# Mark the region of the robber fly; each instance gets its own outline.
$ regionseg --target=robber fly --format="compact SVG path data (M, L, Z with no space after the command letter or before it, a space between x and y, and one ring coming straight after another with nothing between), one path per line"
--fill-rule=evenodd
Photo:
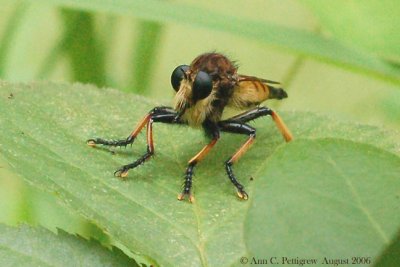
M243 185L239 183L233 172L232 166L247 150L254 141L256 136L256 129L246 123L262 116L271 116L287 143L292 139L292 135L277 113L266 107L259 107L260 103L268 99L282 99L287 97L287 93L281 88L276 88L278 82L245 75L238 74L236 64L220 53L205 53L194 59L191 65L181 65L175 68L171 76L171 84L176 93L174 99L174 107L155 107L139 122L137 126L127 138L122 140L108 140L97 138L88 140L87 145L94 146L98 144L110 146L125 146L133 143L140 131L147 126L147 152L137 160L118 169L113 175L120 177L126 177L129 170L141 165L154 154L153 133L153 123L157 122L184 125L203 129L211 141L189 160L185 174L182 193L177 196L180 201L187 196L190 202L194 201L192 190L192 178L195 166L205 157L220 138L220 132L226 132L246 135L249 137L234 154L225 161L225 167L227 175L237 190L237 195L242 199L248 199L248 195L245 191ZM248 111L225 120L220 120L226 106Z

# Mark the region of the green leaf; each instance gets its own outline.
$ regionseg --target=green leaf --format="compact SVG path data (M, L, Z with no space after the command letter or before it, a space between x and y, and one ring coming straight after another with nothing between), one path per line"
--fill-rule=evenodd
M3 266L138 266L134 261L115 248L111 250L105 248L95 241L89 241L79 237L68 234L60 230L55 234L49 231L39 227L33 228L27 226L11 227L0 224L0 265Z
M247 215L245 234L249 257L262 258L268 256L284 256L288 258L316 258L319 264L328 264L324 259L347 259L346 264L351 265L354 257L368 257L370 262L375 262L380 253L397 233L400 221L399 190L400 157L368 145L336 139L322 139L320 140L298 140L279 150L268 160L268 164L260 170L258 175L269 179L257 180L254 188L252 204Z
M9 20L7 21L7 25L5 26L5 30L2 34L0 40L0 77L4 77L4 73L7 63L7 58L9 51L13 44L13 39L18 30L18 29L27 9L28 4L18 4L15 8L11 15Z
M400 230L397 235L390 245L388 246L378 259L374 265L374 266L385 267L396 266L400 261L400 252L399 254L400 248Z
M330 1L302 0L313 12L317 17L323 29L327 30L332 35L339 40L364 49L388 59L395 61L400 62L400 36L397 25L400 25L400 7L397 1L389 0L376 1L372 0L360 1Z
M132 56L132 77L130 80L127 91L142 94L148 91L150 82L153 77L154 64L156 61L161 45L160 39L161 40L163 29L162 25L159 23L148 21L141 21L138 26L138 32L134 38L134 44Z
M84 10L99 12L109 12L117 14L130 14L142 19L159 22L177 23L210 29L216 31L228 32L240 36L252 38L279 48L291 51L297 54L305 55L353 69L359 71L365 71L378 77L397 82L400 82L400 75L398 69L386 63L380 59L362 51L360 48L334 40L306 31L301 31L272 24L267 22L241 18L224 14L211 10L175 2L171 1L137 0L133 1L127 0L89 0L84 1L70 0L40 0L44 3Z
M104 55L105 54L98 39L95 29L94 15L87 12L78 11L74 11L67 9L63 9L60 13L63 20L65 29L64 38L60 44L63 49L63 51L69 58L74 80L80 82L93 83L99 86L104 86L106 76L105 72ZM55 50L57 52L57 46Z
M396 175L396 166L400 149L399 134L371 127L341 122L306 112L282 112L282 116L298 141L286 145L272 121L268 118L257 120L254 125L258 129L256 143L234 168L236 175L246 188L250 196L250 201L241 201L236 197L235 190L225 173L223 162L246 140L243 136L224 134L211 153L195 170L194 184L195 204L175 200L180 190L187 161L201 149L206 142L201 131L185 127L160 124L154 126L156 156L143 166L131 171L125 182L113 177L113 173L119 166L133 161L146 151L145 136L140 135L131 148L124 149L102 148L94 149L86 145L86 139L94 137L125 138L140 119L156 104L147 99L112 90L99 90L90 86L48 83L35 83L28 85L2 83L0 88L0 151L10 167L32 185L52 193L57 196L67 205L108 233L115 243L135 253L142 253L161 266L219 266L238 265L240 257L254 253L254 248L265 244L261 237L268 238L281 222L253 240L248 229L265 229L265 225L252 225L257 218L257 210L272 209L288 202L290 210L300 210L304 208L301 201L291 201L297 194L280 196L273 192L263 192L260 188L278 181L287 184L308 179L309 185L323 187L322 181L330 180L324 176L332 170L332 164L324 163L316 169L312 181L301 173L295 174L285 167L307 153L308 143L317 162L324 161L323 155L337 155L336 149L351 153L346 170L358 179L373 157L386 168L371 172ZM385 205L379 214L379 223L388 239L392 238L394 229L399 229L398 211L391 208L396 200L391 194L398 184L398 180L385 176L379 180L366 176L365 184L387 191L378 192L375 205ZM351 234L352 241L364 242L372 233L350 232L353 219L355 224L364 223L366 227L370 226L370 220L357 209L361 200L353 197L346 200L350 208L342 210L342 217L349 217L349 225L341 231ZM327 218L338 215L338 209L330 209L323 201L317 201L313 204L316 210L324 210ZM342 186L332 187L335 191L322 191L320 196L328 198L336 192L342 195L350 188L343 182ZM319 231L331 236L335 235L333 226L321 224ZM286 235L280 237L282 243L304 244L299 240ZM306 202L315 197L314 191L300 194ZM310 160L305 160L304 169L310 172L315 167ZM351 251L355 244L344 240L341 247ZM378 254L381 243L364 251ZM308 220L318 220L319 215L312 211L306 211L310 213ZM334 172L332 181L343 181L343 177ZM367 162L356 159L372 146L371 151L363 155ZM322 148L320 160L317 153L321 142L328 143ZM309 239L313 246L318 246L318 239ZM346 151L347 144L337 139L345 139L351 141ZM274 170L280 170L279 176L272 176ZM259 203L264 198L269 198L270 202ZM296 224L289 217L287 223ZM279 255L285 255L285 250L281 250ZM332 138L323 142L320 138ZM264 247L266 252L273 248Z

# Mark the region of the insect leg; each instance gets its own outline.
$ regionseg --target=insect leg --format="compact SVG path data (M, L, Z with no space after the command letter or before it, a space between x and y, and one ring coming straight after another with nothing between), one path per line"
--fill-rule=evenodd
M110 146L126 146L133 143L136 137L153 116L157 115L166 114L170 114L174 113L176 115L175 111L171 108L167 107L155 107L142 119L131 133L126 139L116 140L108 140L100 138L88 139L87 142L88 145L94 147L98 144Z
M229 178L233 184L237 189L237 193L239 198L247 200L249 195L245 192L243 185L240 184L234 174L232 169L232 165L239 160L239 159L248 149L253 142L256 136L256 129L246 124L234 122L224 122L226 121L218 123L221 128L221 131L248 135L248 139L246 141L225 163L225 167L227 174Z
M212 140L199 152L192 158L188 161L188 166L185 173L185 179L183 185L183 191L178 196L178 200L183 200L187 195L190 202L194 202L194 197L192 193L191 194L192 182L193 170L197 163L201 161L209 152L212 148L217 142L219 138L219 132L218 128L213 126L212 133Z
M129 164L123 166L116 171L113 175L120 177L126 177L129 170L134 168L142 164L147 160L154 154L153 131L152 127L154 122L171 123L182 123L176 120L176 112L172 110L161 109L153 109L154 113L149 113L150 117L147 123L147 129L146 133L147 141L147 149L146 153L142 155L139 159Z
M292 135L287 127L283 121L278 114L274 111L266 107L258 107L240 114L228 119L221 122L222 123L226 122L230 122L245 123L258 118L264 116L270 115L274 121L277 127L280 131L284 138L287 142L291 141L293 139Z
M153 140L152 127L153 121L151 118L147 123L147 129L146 133L147 139L147 152L138 159L130 164L124 165L116 171L114 173L115 176L120 177L125 177L128 175L128 171L142 164L154 154L154 147Z

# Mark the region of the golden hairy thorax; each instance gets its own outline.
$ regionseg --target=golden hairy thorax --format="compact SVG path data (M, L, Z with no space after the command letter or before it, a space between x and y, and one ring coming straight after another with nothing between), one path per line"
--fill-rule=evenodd
M268 80L265 80L254 77L237 74L237 66L224 55L217 53L207 53L197 57L191 64L189 69L186 73L187 79L182 80L179 89L174 98L174 109L178 112L183 112L181 119L185 122L194 127L199 127L207 119L213 122L218 122L221 118L225 106L228 106L239 109L247 109L255 106L266 100L270 97L270 91L271 87L267 84ZM192 88L194 79L199 71L207 72L212 78L213 82L213 87L211 93L206 98L197 101L193 101L192 96Z

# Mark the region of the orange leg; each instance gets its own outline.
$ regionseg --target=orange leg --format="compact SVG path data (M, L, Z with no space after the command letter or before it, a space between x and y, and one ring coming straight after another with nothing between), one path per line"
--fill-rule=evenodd
M117 170L114 174L115 176L124 178L128 175L128 171L142 164L151 157L154 153L153 135L152 128L153 121L151 118L147 123L147 128L146 132L147 140L147 152L138 159L132 163L123 166Z
M203 149L192 158L189 160L187 169L185 174L185 178L183 186L183 191L178 196L178 200L183 200L187 195L190 202L194 202L194 197L192 193L191 194L192 182L193 170L196 164L202 160L209 152L219 139L219 134L212 139L210 143L206 145Z
M236 152L229 160L230 163L236 163L243 154L247 151L254 141L255 139L255 135L250 135L246 142L239 148Z
M272 118L283 136L287 143L293 139L293 137L291 133L283 121L277 113L273 111L271 111L271 114Z
M110 146L126 146L133 143L136 136L140 133L144 126L148 123L152 116L151 112L142 119L131 133L126 139L116 140L108 140L100 138L91 139L87 140L87 144L90 146L94 147L98 144Z
M288 142L293 139L292 135L287 127L277 113L266 107L257 107L257 108L250 110L238 115L228 119L220 122L219 125L222 131L230 132L234 133L245 134L249 136L247 140L237 151L234 155L225 162L225 167L229 178L234 185L237 189L237 193L240 199L248 199L248 194L244 191L244 187L239 183L234 174L232 169L232 165L237 162L240 157L247 151L250 146L254 141L255 137L255 129L245 123L263 116L270 115L286 141Z
M96 138L87 140L87 145L94 147L98 144L110 146L127 146L128 144L132 144L137 136L148 122L149 122L152 118L154 122L173 123L182 123L175 120L176 116L178 115L172 108L168 107L155 107L145 116L142 119L131 133L126 139L116 140L108 140L100 138Z
M234 133L244 134L248 135L248 139L246 141L225 163L225 167L228 177L235 187L236 187L239 198L246 200L248 199L248 195L245 191L243 185L239 183L236 177L233 172L232 165L238 161L240 157L244 155L244 154L249 148L254 141L256 134L256 130L252 127L246 124L239 123L233 122L221 122L220 125L222 131Z
M118 140L107 140L99 138L93 139L88 139L87 144L91 146L96 146L96 144L99 144L111 146L125 146L129 144L132 144L134 140L144 127L147 125L146 138L147 136L147 150L145 154L135 161L129 164L123 166L116 171L113 175L120 177L126 177L129 170L138 166L143 163L147 160L154 154L153 133L152 129L153 122L158 122L174 124L175 123L182 123L176 120L177 113L171 108L165 107L156 107L149 112L138 124L137 126L126 139Z
M258 118L264 116L270 115L275 123L277 127L287 142L291 141L294 138L288 128L278 114L274 111L266 107L258 107L240 114L226 120L220 122L220 124L223 124L229 122L241 123L243 124Z
M203 148L202 150L191 159L190 159L188 163L191 164L196 164L202 160L209 152L216 143L218 140L218 138L213 138L211 142L204 147Z

